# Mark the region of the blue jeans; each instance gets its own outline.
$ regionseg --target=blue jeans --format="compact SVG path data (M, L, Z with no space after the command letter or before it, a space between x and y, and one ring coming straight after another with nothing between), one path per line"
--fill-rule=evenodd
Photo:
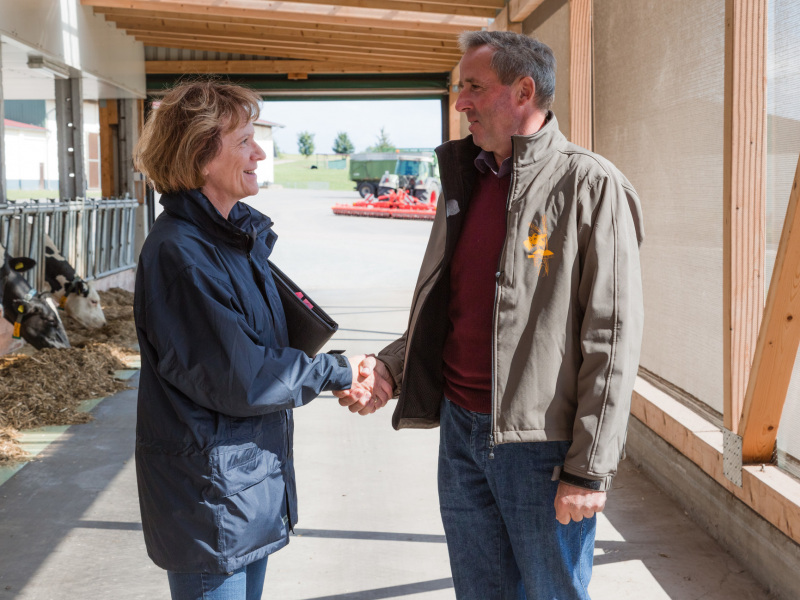
M558 482L551 480L554 468L563 463L571 441L502 444L494 447L494 458L490 459L489 437L491 432L491 416L466 410L444 398L442 406L438 479L440 508L446 536L456 595L459 600L589 600L587 589L591 575L595 534L596 518L562 525L556 521L554 503Z
M260 600L263 590L268 557L245 566L230 574L190 573L176 573L168 570L168 577L172 600Z

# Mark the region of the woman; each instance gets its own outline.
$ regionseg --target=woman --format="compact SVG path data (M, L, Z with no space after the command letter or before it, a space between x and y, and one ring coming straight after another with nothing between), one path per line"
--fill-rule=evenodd
M357 374L361 359L324 354L312 358L287 346L287 325L267 261L277 237L268 218L238 200L259 192L255 169L265 155L253 138L253 123L259 116L258 96L243 88L212 82L182 83L167 93L146 124L136 150L135 164L161 194L164 211L150 231L139 258L134 309L142 358L137 421L136 466L142 520L148 554L156 564L167 570L173 599L261 598L268 555L286 545L297 516L292 450L292 409L306 404L323 391L351 388L365 396L375 379Z

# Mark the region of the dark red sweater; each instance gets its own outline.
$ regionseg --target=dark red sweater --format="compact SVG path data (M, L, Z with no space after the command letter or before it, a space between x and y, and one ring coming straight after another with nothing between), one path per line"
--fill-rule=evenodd
M443 371L445 379L444 392L447 398L466 409L487 414L491 412L491 382L492 324L497 270L506 232L506 204L510 180L509 172L500 178L487 168L485 173L479 174L450 267L450 297L448 311L450 330L445 342Z

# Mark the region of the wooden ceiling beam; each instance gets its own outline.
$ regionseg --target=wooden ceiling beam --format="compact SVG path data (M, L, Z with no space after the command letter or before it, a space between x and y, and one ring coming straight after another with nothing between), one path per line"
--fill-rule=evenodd
M330 8L325 6L296 4L281 2L242 0L218 0L212 5L206 0L80 0L83 6L129 9L178 13L193 12L198 15L256 18L300 22L306 23L310 22L404 30L457 34L466 29L479 29L488 25L488 19L445 15L437 19L426 13L416 13L362 9L350 7Z
M277 40L289 40L343 42L352 47L360 47L364 45L374 45L387 48L404 48L434 51L447 51L458 54L459 50L454 37L452 42L447 43L435 40L431 42L405 40L401 38L389 38L376 34L365 34L283 29L258 25L239 25L182 21L169 19L121 17L111 21L120 29L130 32L136 31L169 32L240 37L258 40L266 39Z
M508 5L508 20L511 22L521 22L526 18L544 2L544 0L509 0Z
M147 74L275 74L301 73L330 74L408 73L413 66L418 73L435 72L442 72L439 67L418 66L410 65L406 66L370 65L303 60L237 60L215 61L160 61L146 61L145 68Z
M333 51L346 51L352 53L354 57L365 54L377 54L389 56L404 56L410 58L428 58L446 61L458 62L461 55L457 50L447 50L439 48L422 48L408 45L387 43L372 47L352 41L320 39L298 38L287 36L250 37L202 33L192 33L172 31L155 31L143 29L125 29L127 33L135 37L162 38L166 36L170 39L181 39L199 41L206 41L217 46L225 46L229 44L236 44L238 48L244 45L252 45L258 47L268 46L278 48L300 48L322 52Z
M494 18L496 12L504 6L504 1L474 3L458 2L435 2L425 1L417 2L402 0L292 0L293 2L323 5L345 6L362 8L379 9L389 11L420 12L425 13L455 15L472 17Z
M169 48L175 48L206 51L236 52L263 56L312 60L319 59L320 50L313 50L289 49L280 44L272 46L268 45L255 46L243 45L232 45L228 44L224 47L217 47L210 44L206 41L199 41L180 39L170 39ZM408 65L414 71L417 65L435 67L445 71L452 69L454 62L437 60L391 56L383 56L365 53L337 52L329 51L324 54L333 61L341 62L350 60L360 62L364 64L391 65ZM164 41L162 37L156 38L136 35L136 39L148 45L155 45Z
M96 7L94 12L104 15L106 19L113 22L125 18L166 20L177 23L197 23L219 25L238 25L296 32L321 32L362 35L374 35L384 38L413 40L417 43L444 44L456 43L457 38L455 34L398 30L367 27L277 20L270 17L258 19L254 18L228 17L208 15L198 15L191 13L175 13L159 11L145 11Z

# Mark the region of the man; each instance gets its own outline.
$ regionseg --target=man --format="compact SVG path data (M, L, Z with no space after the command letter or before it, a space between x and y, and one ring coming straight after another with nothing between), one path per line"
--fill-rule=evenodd
M643 312L638 248L643 238L639 200L628 180L608 161L565 140L550 109L555 90L555 60L548 46L516 33L483 31L462 33L461 89L455 109L465 113L473 136L438 147L443 193L414 294L407 334L379 353L375 373L391 382L400 399L392 419L395 428L440 426L439 497L457 598L461 599L585 599L591 572L597 511L601 512L624 445L631 395L640 353ZM369 412L386 401L376 389L371 406L340 393L341 403L354 411Z

